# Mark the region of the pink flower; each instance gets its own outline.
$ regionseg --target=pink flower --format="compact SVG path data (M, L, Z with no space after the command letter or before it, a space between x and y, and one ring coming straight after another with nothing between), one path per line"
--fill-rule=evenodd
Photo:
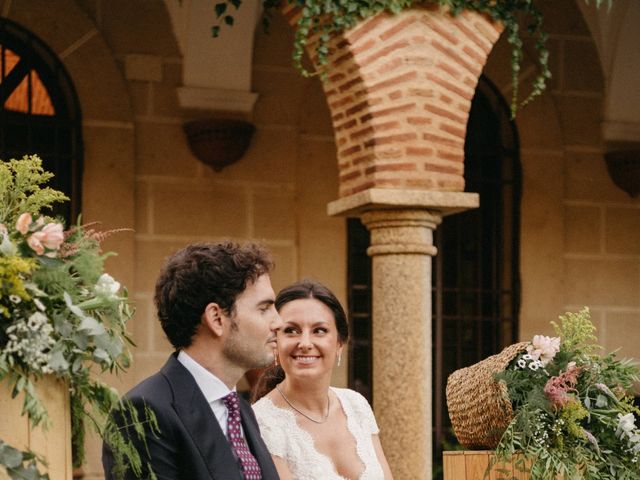
M540 335L534 335L532 342L527 348L527 352L531 355L534 360L540 360L545 367L555 356L560 349L560 337L551 337Z
M48 223L39 233L43 234L41 241L46 248L53 250L59 249L64 240L63 228L62 224L58 223Z
M573 400L573 397L568 393L576 391L575 387L578 380L578 376L581 371L580 367L576 366L575 362L570 362L567 366L567 370L561 373L557 376L551 377L546 384L543 391L554 407L561 408L569 402Z
M28 231L29 227L32 222L32 218L30 214L28 213L24 213L19 216L17 221L16 224L16 230L22 234L25 235Z
M57 223L48 223L41 230L33 233L27 240L28 245L39 255L42 255L46 249L53 250L58 250L64 239L63 228L61 224ZM50 257L54 257L56 252L50 252L45 255Z
M33 234L27 238L27 242L30 248L35 251L38 255L42 255L44 252L44 247L36 234ZM39 233L41 232L37 232L35 233Z
M5 225L1 223L0 224L0 235L5 236L9 235L8 234L8 231Z

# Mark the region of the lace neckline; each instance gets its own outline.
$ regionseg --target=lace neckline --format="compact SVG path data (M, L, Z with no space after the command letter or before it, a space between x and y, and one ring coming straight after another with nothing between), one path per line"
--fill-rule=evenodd
M347 429L355 441L356 453L360 462L364 467L362 471L356 480L366 479L369 466L365 460L366 456L363 451L363 446L361 441L359 441L359 436L356 432L354 415L348 402L341 396L341 392L333 387L329 387L331 391L335 394L343 413L347 420ZM303 438L312 445L314 452L331 466L333 473L337 479L344 480L349 480L340 475L337 470L336 466L330 457L316 448L316 444L314 436L307 430L300 426L297 421L295 413L290 409L279 407L269 398L266 395L263 400L268 401L271 407L285 416L292 427L297 429Z

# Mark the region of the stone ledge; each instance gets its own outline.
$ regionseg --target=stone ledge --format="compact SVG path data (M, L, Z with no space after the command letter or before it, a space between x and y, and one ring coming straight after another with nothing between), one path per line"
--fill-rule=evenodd
M193 108L202 110L232 112L237 112L245 114L251 114L255 103L259 94L240 90L233 90L213 88L191 87L181 87L177 89L180 106L184 108Z
M479 207L479 194L475 193L419 190L393 189L372 188L331 202L327 205L327 213L331 216L358 216L367 211L383 209L396 209L401 208L422 209L439 212L443 216L454 214Z
M640 122L626 121L606 121L602 123L603 135L605 141L640 141Z

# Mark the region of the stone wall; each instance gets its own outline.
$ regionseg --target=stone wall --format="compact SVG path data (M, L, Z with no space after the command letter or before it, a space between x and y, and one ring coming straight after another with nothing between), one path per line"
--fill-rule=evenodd
M606 171L601 126L603 120L604 82L596 48L573 0L564 0L547 7L551 10L545 17L545 25L550 34L551 67L553 75L548 92L518 113L516 123L520 137L524 185L521 209L521 250L522 306L520 318L520 338L525 341L537 333L554 333L549 322L565 311L590 306L599 339L607 351L622 347L621 355L640 358L640 348L633 339L640 335L640 198L633 199L613 184ZM490 55L485 72L507 99L510 95L510 73L504 61L510 48L503 37ZM529 58L523 68L523 80L530 78L536 71ZM529 55L533 52L532 44L527 44Z

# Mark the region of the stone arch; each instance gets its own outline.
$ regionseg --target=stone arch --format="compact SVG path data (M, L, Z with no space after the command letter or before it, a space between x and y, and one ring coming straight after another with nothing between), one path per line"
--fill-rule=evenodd
M56 54L65 67L74 84L80 102L84 143L84 167L82 183L83 196L81 209L85 223L100 219L104 228L134 227L134 126L130 97L121 71L111 50L96 25L74 2L67 2L63 9L58 2L6 2L1 14L32 32L45 42ZM109 241L108 249L119 251L119 256L109 264L109 269L126 284L133 284L133 266L134 242L133 235L125 234ZM108 208L107 203L116 198L121 208Z

